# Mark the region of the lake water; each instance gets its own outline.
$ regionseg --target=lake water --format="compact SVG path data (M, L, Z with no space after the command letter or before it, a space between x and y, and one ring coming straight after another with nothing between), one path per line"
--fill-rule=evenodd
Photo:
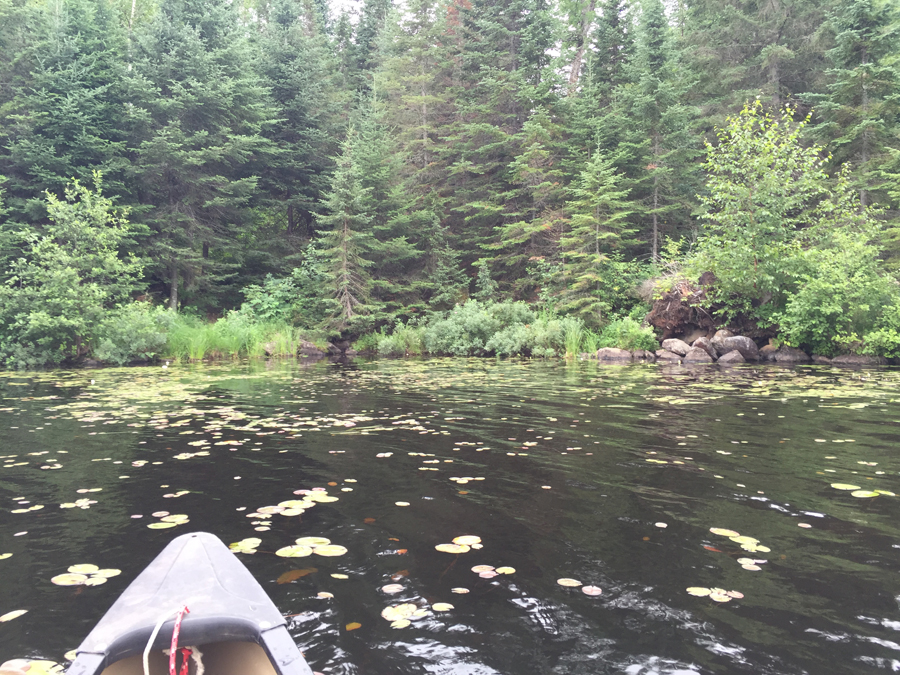
M124 588L173 537L194 530L210 531L229 543L255 536L262 540L255 555L238 554L290 621L291 631L313 669L328 674L497 674L875 673L900 671L900 501L899 492L900 371L746 366L735 368L449 359L339 363L288 361L33 373L0 372L0 552L13 555L0 561L0 614L23 608L28 613L0 625L0 658L48 658L62 663ZM322 536L349 550L340 557L281 558L272 553L304 536ZM297 516L246 517L319 486L335 497ZM49 581L75 563L123 570L104 585L63 587ZM452 603L397 630L380 615L385 608L403 603ZM434 548L464 534L482 538L482 548L455 555ZM186 515L190 522L167 529L150 529L160 511ZM485 579L470 569L477 565L514 567L515 572ZM603 590L595 597L557 582L566 578ZM389 583L402 586L397 594L380 590ZM690 595L694 587L711 590L713 595Z

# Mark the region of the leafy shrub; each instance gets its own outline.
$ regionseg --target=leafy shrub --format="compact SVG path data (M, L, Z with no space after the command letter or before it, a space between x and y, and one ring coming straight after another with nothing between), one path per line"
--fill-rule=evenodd
M491 305L484 304L474 299L470 299L465 303L456 307L444 318L433 321L425 329L424 343L428 352L436 354L446 354L458 356L481 355L486 353L485 346L490 337L502 328L502 323L491 311Z
M134 360L153 359L162 351L167 342L166 329L171 323L171 312L160 307L155 307L143 302L134 302L108 314L99 328L97 345L93 352L94 356L101 361L122 365Z
M531 354L535 343L535 336L533 328L524 324L518 323L503 328L492 335L485 344L485 351L501 356L509 356Z
M612 347L633 351L641 349L653 351L659 348L659 342L651 328L642 326L636 321L628 316L611 322L604 327L599 338L599 348Z

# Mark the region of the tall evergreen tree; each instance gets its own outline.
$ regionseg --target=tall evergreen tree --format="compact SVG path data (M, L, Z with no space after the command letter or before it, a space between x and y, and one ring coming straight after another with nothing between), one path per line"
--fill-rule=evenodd
M156 274L167 283L171 308L178 307L180 290L204 290L210 299L229 290L227 282L241 261L240 227L255 196L258 180L248 169L272 155L272 143L261 135L274 118L267 93L249 66L254 60L246 34L240 25L236 6L228 0L212 0L199 5L189 0L162 0L156 18L135 33L135 56L129 82L133 102L130 106L134 171L147 224L153 229L152 248Z
M626 189L621 188L622 179L616 173L613 164L598 149L568 192L571 198L566 205L569 216L568 228L560 241L562 261L558 283L563 288L558 305L561 311L582 317L588 325L600 325L611 307L607 298L618 294L618 289L608 288L610 274L604 274L610 266L610 255L621 251L626 240L633 233L628 224L627 218L630 212Z
M369 269L373 263L366 257L372 249L374 240L371 229L372 217L365 209L370 202L370 189L363 187L361 171L356 155L356 133L352 128L344 144L323 206L326 213L319 216L320 233L332 308L326 327L335 334L339 335L366 324L371 310L372 281Z
M18 56L25 68L9 63L7 84L11 96L0 112L0 173L6 175L10 216L19 220L45 222L46 214L45 190L61 197L65 187L73 177L89 183L94 170L102 170L106 176L107 191L112 195L127 198L129 190L124 183L124 93L121 88L123 39L112 8L107 0L60 0L41 4L29 12L21 7L18 18L29 17L32 23L20 28L28 33L28 41ZM8 39L16 40L16 33L10 29Z
M834 167L850 162L854 184L858 188L862 207L873 201L869 193L874 192L881 202L886 202L879 173L889 157L889 148L900 149L900 69L896 62L898 40L900 36L900 13L891 5L882 5L869 0L841 0L832 12L827 25L834 34L835 46L827 53L833 67L825 73L830 80L827 93L806 97L815 104L815 114L819 121L813 128L813 134L831 150Z

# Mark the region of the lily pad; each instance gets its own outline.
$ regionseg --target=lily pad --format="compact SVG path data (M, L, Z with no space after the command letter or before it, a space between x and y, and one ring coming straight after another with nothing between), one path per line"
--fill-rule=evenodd
M831 487L835 489L848 491L859 490L860 488L859 486L843 483L832 483Z
M98 576L91 576L84 580L83 585L88 586L96 586L101 585L107 582L107 578Z
M861 490L855 490L851 492L851 496L858 498L870 498L879 496L879 492L865 490L859 489Z
M19 617L25 614L29 610L24 610L20 609L9 612L0 616L0 622L7 622Z
M498 574L511 574L515 573L516 569L508 566L497 567L494 571Z
M302 546L312 547L325 546L331 544L331 540L323 537L307 536L309 537L303 537L295 540L295 544Z
M95 565L91 564L77 564L69 567L67 571L74 574L91 574L98 571L99 567Z
M557 580L558 584L565 587L577 587L582 585L581 582L571 578L561 578Z
M398 619L391 622L390 627L396 629L400 629L408 627L412 623L407 619Z
M434 603L431 607L433 611L440 612L450 611L450 610L454 609L454 605L447 603L442 603Z
M174 527L180 523L162 522L158 522L156 523L152 523L147 526L150 529L166 529Z
M471 571L479 574L483 572L492 571L496 568L490 565L476 565L471 568Z
M442 552L454 554L459 554L467 552L470 550L470 546L466 545L456 544L440 544L435 546L435 550Z
M714 534L727 537L731 537L740 536L739 533L733 530L721 528L710 528L710 532Z
M699 597L704 597L710 595L711 589L704 587L689 587L686 589L689 594Z
M347 553L348 549L342 546L329 544L330 545L325 545L317 546L312 549L312 552L318 555L326 557L335 557L343 555Z
M456 587L451 589L451 592L457 594L466 594L470 592L469 589L461 587Z
M0 560L3 560L8 558L12 556L14 554L10 553L2 553L4 554L0 554Z
M466 535L462 536L458 536L451 541L455 544L470 546L474 544L478 544L481 543L481 538L477 536L471 535Z
M293 546L289 546L279 549L275 552L276 556L288 558L306 557L312 554L313 550L310 546L294 545Z
M402 592L404 590L404 586L400 584L388 584L381 588L382 592L389 594L394 594Z
M111 578L121 574L121 570L110 568L105 569L101 569L97 571L92 574L93 577Z
M50 580L52 584L63 586L71 586L82 585L89 578L86 574L70 573L55 576Z

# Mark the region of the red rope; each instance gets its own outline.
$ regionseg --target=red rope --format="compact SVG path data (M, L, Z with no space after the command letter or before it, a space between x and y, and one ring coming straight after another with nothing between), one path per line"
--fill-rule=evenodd
M178 612L176 618L170 645L169 664L169 675L180 675L176 670L176 663L178 647L177 647L182 621L185 614L191 611L184 605ZM182 673L186 673L183 665ZM186 656L183 664L187 663Z
M190 659L192 652L190 648L185 647L178 650L181 654L182 658L182 663L180 673L180 675L188 675Z

